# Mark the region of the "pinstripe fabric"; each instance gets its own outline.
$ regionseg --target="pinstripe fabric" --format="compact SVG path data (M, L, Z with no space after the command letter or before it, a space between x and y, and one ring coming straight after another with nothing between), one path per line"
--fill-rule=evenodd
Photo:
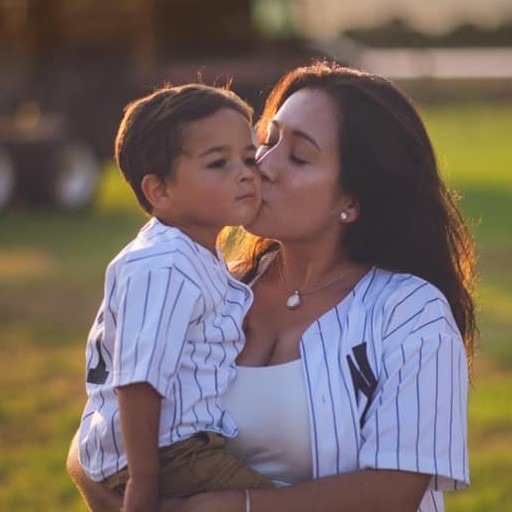
M103 301L89 335L86 351L87 389L88 399L80 425L80 462L92 480L102 480L126 466L126 459L120 427L116 387L138 382L146 382L153 386L162 397L159 445L166 446L202 430L216 431L230 437L236 435L236 427L224 408L220 398L234 375L234 362L243 345L242 320L252 301L251 289L230 276L222 259L196 243L177 229L165 226L152 218L141 230L136 238L121 251L107 268Z
M373 268L357 285L349 296L311 325L301 338L301 350L310 411L313 464L313 475L318 477L365 468L397 469L432 474L433 478L419 510L429 512L444 510L442 491L464 487L469 483L466 430L467 390L467 369L463 344L446 299L436 288L423 280L407 274L398 274Z

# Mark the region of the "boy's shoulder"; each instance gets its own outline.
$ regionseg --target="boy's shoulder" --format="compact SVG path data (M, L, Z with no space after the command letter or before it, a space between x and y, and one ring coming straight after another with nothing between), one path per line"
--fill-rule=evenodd
M180 254L195 255L197 252L196 243L176 227L168 226L161 223L156 219L153 218L141 228L137 236L129 245L129 253L132 254L141 252L168 253L170 252Z
M130 271L145 270L154 270L161 268L177 267L184 273L196 273L198 267L197 262L205 259L200 246L177 228L160 223L157 219L153 218L140 229L136 237L124 247L111 263L110 265L118 268L122 267Z

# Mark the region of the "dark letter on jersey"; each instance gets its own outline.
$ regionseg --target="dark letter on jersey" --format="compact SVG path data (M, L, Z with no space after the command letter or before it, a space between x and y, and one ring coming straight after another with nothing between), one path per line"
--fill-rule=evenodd
M377 384L376 378L369 364L366 352L366 341L352 348L356 363L355 364L351 356L347 356L347 360L350 370L357 402L359 403L360 392L368 399L360 421L361 428L363 426L366 414L371 403L371 400L375 391Z
M109 373L106 369L106 364L102 354L101 348L102 342L102 334L96 340L95 344L96 346L98 357L98 365L94 368L90 368L87 374L87 382L94 384L104 384L106 381Z

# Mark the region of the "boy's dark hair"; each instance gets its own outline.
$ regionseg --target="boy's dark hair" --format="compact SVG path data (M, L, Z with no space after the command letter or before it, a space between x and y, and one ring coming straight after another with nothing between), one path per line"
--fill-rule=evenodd
M141 189L142 178L147 174L155 174L163 180L172 173L174 163L181 150L183 128L186 123L206 118L223 108L229 108L241 113L251 124L253 111L251 107L237 95L226 87L222 88L198 83L179 86L165 85L146 96L129 103L126 107L115 140L115 158L117 165L134 192L141 206L150 214L152 209Z

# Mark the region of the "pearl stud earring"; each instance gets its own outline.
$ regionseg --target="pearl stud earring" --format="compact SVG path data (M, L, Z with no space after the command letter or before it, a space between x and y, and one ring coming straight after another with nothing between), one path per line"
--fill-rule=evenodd
M348 219L348 213L344 211L342 211L339 216L342 222L346 222Z

